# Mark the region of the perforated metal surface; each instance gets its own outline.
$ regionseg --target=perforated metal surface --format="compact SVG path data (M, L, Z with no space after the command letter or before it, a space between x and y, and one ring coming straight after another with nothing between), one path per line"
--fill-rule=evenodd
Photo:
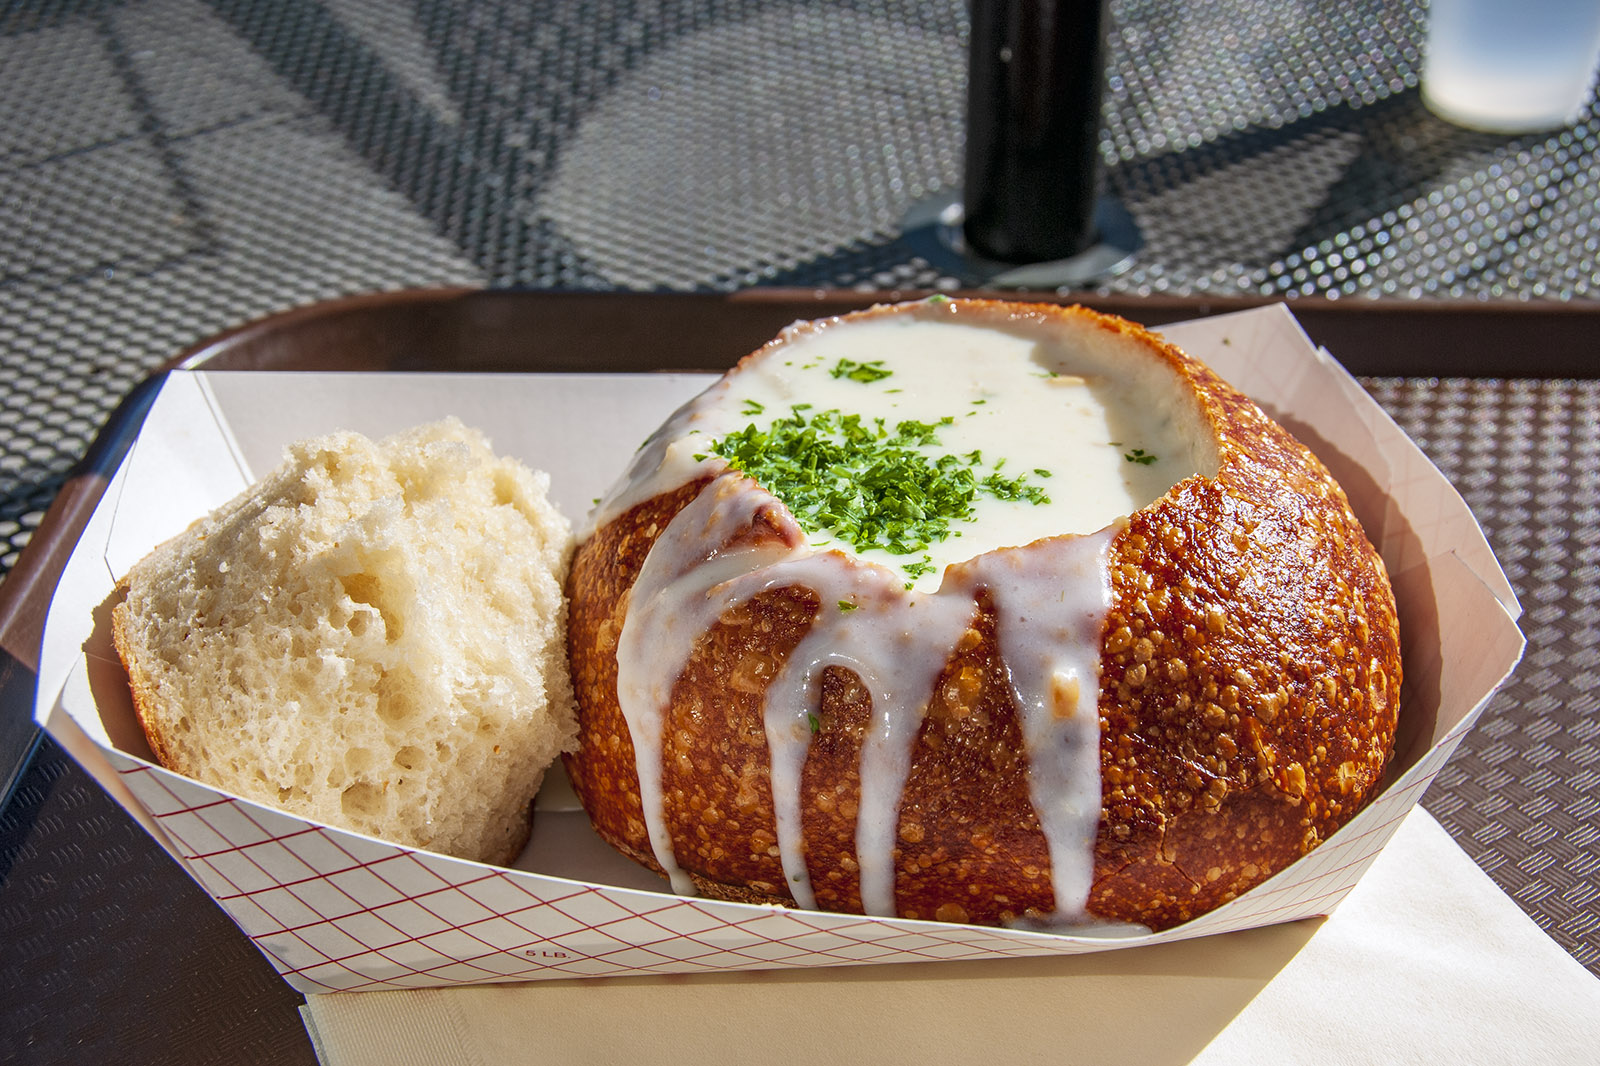
M772 282L870 287L958 285L975 279L940 274L898 241L906 209L959 183L964 120L966 10L960 1L868 0L826 3L689 0L594 5L518 0L287 0L275 4L222 0L35 0L0 12L0 342L0 406L13 424L0 459L0 567L8 567L95 425L146 369L197 337L273 309L355 290L443 283L605 288L727 288ZM1416 95L1422 5L1335 2L1196 4L1114 3L1103 146L1108 182L1140 222L1147 244L1131 270L1101 287L1118 292L1596 297L1600 133L1592 111L1571 131L1511 139L1465 132L1427 115Z
M196 339L267 312L352 291L444 284L593 288L728 288L767 283L878 288L967 284L919 259L900 238L904 211L959 182L964 121L966 12L961 0L643 0L586 5L545 0L28 0L0 10L0 575L11 566L74 461L118 398L150 368ZM1102 145L1107 181L1139 222L1146 244L1130 270L1102 284L1104 293L1409 295L1590 301L1600 295L1600 123L1592 106L1571 130L1508 139L1460 130L1427 114L1416 95L1422 4L1249 0L1212 4L1117 0ZM1600 735L1596 728L1597 392L1592 384L1381 380L1372 388L1470 498L1528 608L1529 660L1428 795L1427 806L1560 943L1599 973ZM72 811L119 819L95 786L49 749L0 826L7 906L0 909L0 941L26 948L9 974L67 988L93 946L52 941L73 919L48 870L79 859L88 835L150 849L132 827L71 829Z

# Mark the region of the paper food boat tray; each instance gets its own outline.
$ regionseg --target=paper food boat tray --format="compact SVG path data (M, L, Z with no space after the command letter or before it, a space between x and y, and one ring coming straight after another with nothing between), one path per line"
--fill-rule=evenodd
M1292 867L1218 910L1160 934L1106 938L812 912L673 896L662 881L601 844L554 774L540 798L532 843L511 870L405 848L304 820L189 780L155 765L134 717L124 676L107 637L105 606L119 576L153 547L275 466L289 441L345 427L376 436L451 413L488 433L497 449L551 473L555 502L576 521L617 475L640 440L711 377L691 374L530 374L504 375L173 371L71 556L47 616L35 717L198 880L295 989L308 993L582 977L1082 953L1165 942L1326 914L1354 885L1518 660L1523 648L1514 596L1469 510L1447 481L1341 367L1310 344L1286 309L1272 307L1167 327L1163 332L1250 395L1312 447L1338 476L1387 563L1399 602L1406 672L1397 749L1385 789L1353 821Z

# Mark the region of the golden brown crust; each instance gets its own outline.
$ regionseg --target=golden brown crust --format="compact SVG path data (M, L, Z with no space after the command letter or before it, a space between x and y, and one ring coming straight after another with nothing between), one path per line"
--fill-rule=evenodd
M1191 477L1131 518L1110 547L1113 602L1102 636L1100 716L1103 807L1097 835L1090 913L1165 928L1210 910L1283 868L1347 820L1374 793L1392 747L1400 679L1397 620L1385 570L1336 483L1315 456L1210 371L1136 325L1081 309L970 302L963 306L1035 316L1069 315L1144 343L1189 381L1220 444L1217 476ZM970 626L942 671L916 740L901 802L895 855L897 912L905 917L994 924L1054 908L1046 843L1029 798L1027 762L990 603L981 596ZM764 686L807 632L820 605L809 588L775 589L726 612L697 644L672 691L663 755L664 808L678 862L708 895L754 902L792 902L779 858L761 703ZM656 870L646 830L628 727L617 702L615 650L631 586L656 536L705 483L701 481L655 497L601 527L579 547L569 579L569 648L580 705L580 751L566 760L573 783L602 838ZM818 907L852 913L863 909L854 847L860 753L872 700L848 670L826 669L817 730L802 770L804 852ZM782 535L758 520L734 539L746 542Z
M117 601L111 613L113 642L128 677L131 697L136 716L154 757L161 766L183 774L183 768L177 764L176 751L166 743L159 726L159 718L154 709L158 703L155 682L147 670L142 668L137 651L137 642L131 628L133 623L125 603L129 585L125 579L118 584L114 597Z
M1103 642L1101 703L1103 808L1097 851L1121 869L1098 870L1091 906L1096 913L1167 926L1212 909L1281 869L1349 819L1376 787L1393 746L1400 678L1398 623L1386 573L1337 484L1314 456L1244 398L1217 382L1201 390L1227 437L1216 479L1190 479L1158 503L1137 513L1113 546L1114 600Z

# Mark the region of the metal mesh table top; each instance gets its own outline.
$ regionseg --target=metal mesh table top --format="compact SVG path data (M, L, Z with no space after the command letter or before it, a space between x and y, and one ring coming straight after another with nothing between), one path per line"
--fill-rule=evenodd
M269 311L345 292L440 283L578 288L724 289L754 284L950 288L975 279L939 271L900 239L907 209L959 184L964 124L966 20L961 2L675 2L592 5L425 0L399 5L371 0L40 2L0 12L0 350L6 362L0 404L11 424L0 469L0 565L8 567L87 438L119 396L149 368L196 338ZM1501 137L1461 130L1429 115L1417 99L1421 5L1327 2L1170 5L1129 0L1113 4L1102 148L1107 184L1138 222L1146 242L1131 268L1099 285L1100 292L1594 299L1598 292L1600 117L1551 134Z
M201 337L272 311L350 292L432 285L723 291L753 285L958 288L979 279L924 259L903 233L907 211L960 185L965 120L967 10L961 0L638 0L583 5L552 0L19 0L0 9L0 571L10 569L76 459L119 398L150 369ZM1572 128L1511 138L1461 130L1428 114L1417 96L1424 4L1370 0L1239 0L1221 5L1115 0L1101 147L1107 185L1137 221L1146 242L1128 269L1097 284L1099 294L1254 295L1596 301L1600 288L1600 114L1592 104ZM1528 659L1426 800L1466 849L1571 953L1600 973L1600 727L1595 726L1600 391L1592 382L1373 378L1367 385L1463 491L1483 522L1527 610ZM105 801L78 771L48 752L0 821L0 892L0 930L16 946L10 978L64 981L82 965L51 938L71 924L50 896L48 848L76 848L67 811ZM148 843L125 826L108 830L123 861Z

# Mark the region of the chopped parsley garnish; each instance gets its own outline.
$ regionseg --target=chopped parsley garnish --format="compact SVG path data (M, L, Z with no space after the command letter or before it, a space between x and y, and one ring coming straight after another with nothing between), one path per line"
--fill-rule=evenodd
M1025 484L1025 474L1014 478L1007 478L999 474L998 470L982 479L979 483L992 496L1001 500L1024 500L1035 505L1049 503L1049 498L1041 487Z
M946 416L937 423L931 423L912 420L903 421L897 424L894 442L917 445L932 446L937 444L936 434L939 427L953 424L954 419L950 416ZM877 424L881 431L882 421L877 419Z
M745 399L740 413L746 416L755 416L763 413L765 409L762 404L752 399Z
M1142 449L1135 448L1131 451L1124 454L1124 459L1129 462L1136 463L1142 465L1150 465L1158 461L1158 457L1152 454L1148 454Z
M869 383L881 380L891 376L893 372L883 368L883 360L859 362L848 359L841 358L836 366L829 372L834 379L845 378L864 383Z
M808 712L807 716L810 730L813 735L817 735L820 731L821 725L820 720L816 714Z
M986 473L978 469L982 456L977 450L964 456L931 454L923 449L937 449L939 429L954 422L949 416L936 422L902 421L889 428L882 419L869 420L833 409L811 414L797 404L790 416L777 419L763 430L752 423L714 442L709 448L781 500L807 530L824 530L858 550L877 549L900 556L921 555L932 544L952 536L951 523L973 518L975 500L980 494L1003 500L1022 500L1036 505L1050 502L1048 496L1024 474L1013 478L1000 475L998 462ZM901 565L913 579L934 569L930 556Z
M838 600L837 605L838 611L847 612L856 610L859 605L847 600Z

